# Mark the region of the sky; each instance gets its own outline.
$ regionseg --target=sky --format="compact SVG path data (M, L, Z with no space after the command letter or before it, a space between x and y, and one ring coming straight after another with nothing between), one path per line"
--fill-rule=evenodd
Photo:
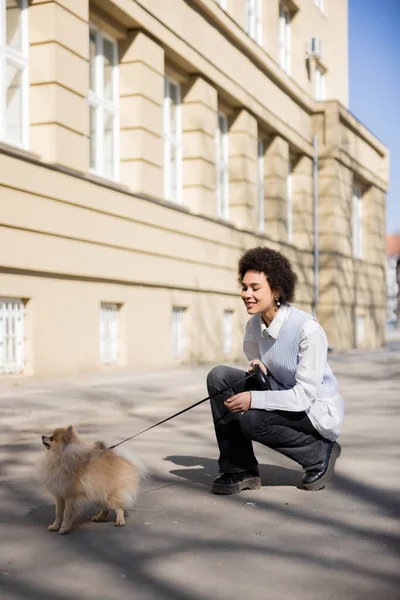
M363 124L389 148L390 157L389 192L387 196L387 234L400 233L400 33L400 0L348 0L349 12L349 86L350 98L349 109Z

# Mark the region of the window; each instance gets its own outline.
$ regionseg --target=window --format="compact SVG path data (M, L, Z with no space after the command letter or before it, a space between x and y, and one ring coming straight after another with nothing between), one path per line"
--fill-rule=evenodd
M164 110L164 192L165 198L171 201L182 202L182 164L181 133L182 129L181 122L181 91L180 84L168 77L165 77Z
M232 344L233 322L233 311L229 310L225 310L223 316L223 352L225 356L230 354L232 350Z
M289 74L291 73L291 25L290 27L291 16L289 8L282 3L280 5L279 32L279 61L281 68Z
M323 12L324 12L324 0L314 0L315 5Z
M172 347L173 355L175 359L182 359L184 356L185 345L184 342L184 321L185 307L173 307L172 318Z
M217 181L216 185L217 193L217 215L225 219L229 219L229 182L228 159L228 116L218 111L218 118L216 141L216 167Z
M24 350L25 343L24 330L24 319L25 313L23 300L17 299L10 299L0 298L0 373L6 374L19 373L23 371L25 363Z
M1 96L0 107L0 139L14 145L27 148L29 141L29 103L28 52L29 44L28 37L27 0L0 0L0 92Z
M101 303L100 314L100 359L103 364L114 364L118 362L119 352L119 339L118 335L119 323L119 308L117 304L109 303Z
M315 68L315 99L318 101L322 101L326 99L325 84L325 70L321 66L317 64Z
M363 316L357 316L356 319L356 347L360 347L364 345L365 339L365 317Z
M88 97L90 120L90 169L97 174L113 179L118 179L119 161L119 111L118 106L119 102L118 65L118 52L117 43L111 38L95 27L91 26L89 44L90 57L89 61L90 67L90 88Z
M258 165L257 174L257 208L258 230L259 232L263 232L265 226L264 222L265 218L264 211L264 145L263 140L259 139L258 142L258 160L257 167Z
M292 242L293 238L293 216L292 193L292 162L289 158L288 165L288 171L286 184L287 190L287 228L288 242Z
M361 189L357 186L353 186L352 224L353 252L353 256L356 258L362 258L363 254L362 226L362 198Z
M261 0L246 0L246 30L247 34L259 44L262 45L262 4Z

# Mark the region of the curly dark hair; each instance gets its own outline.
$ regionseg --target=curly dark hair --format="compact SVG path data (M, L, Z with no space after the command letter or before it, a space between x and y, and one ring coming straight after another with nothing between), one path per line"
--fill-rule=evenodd
M257 247L249 250L243 254L239 260L238 265L239 282L241 283L247 271L252 270L264 273L271 288L279 294L279 301L282 303L292 302L294 298L295 289L297 281L297 276L293 270L290 261L279 252L267 247Z

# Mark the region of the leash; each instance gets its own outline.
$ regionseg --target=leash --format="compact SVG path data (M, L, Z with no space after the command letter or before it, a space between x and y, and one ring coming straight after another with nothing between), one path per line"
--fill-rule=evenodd
M216 393L205 398L168 417L123 440L109 447L108 450L113 449L122 444L164 423L190 410L212 398L222 393L233 386L229 385L224 388ZM236 382L236 384L242 383L248 379L255 376L260 370L257 364L253 366L253 370L251 373L247 373L245 377Z

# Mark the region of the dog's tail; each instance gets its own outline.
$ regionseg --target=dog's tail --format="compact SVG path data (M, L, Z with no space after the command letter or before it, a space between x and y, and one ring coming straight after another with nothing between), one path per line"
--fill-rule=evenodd
M122 447L119 447L110 451L134 464L137 469L139 473L140 479L145 480L150 478L150 472L140 459L134 452L131 448L126 446Z
M101 451L107 449L107 445L102 441L95 441L93 445L93 449L96 450Z

